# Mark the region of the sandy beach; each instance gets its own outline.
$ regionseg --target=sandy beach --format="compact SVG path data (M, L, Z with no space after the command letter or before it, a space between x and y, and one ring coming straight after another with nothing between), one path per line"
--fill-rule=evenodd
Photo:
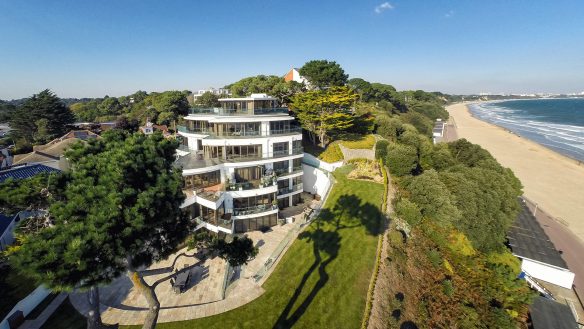
M537 203L539 207L559 220L584 244L584 164L575 161L527 139L516 135L504 129L490 124L475 118L470 114L465 104L455 104L446 108L454 120L458 136L480 145L487 150L504 166L510 168L521 181L524 187L524 195L528 198Z

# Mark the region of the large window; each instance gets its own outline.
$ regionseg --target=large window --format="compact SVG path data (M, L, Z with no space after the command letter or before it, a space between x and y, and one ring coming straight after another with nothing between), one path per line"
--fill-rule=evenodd
M289 154L289 143L287 142L282 142L280 143L274 143L273 146L273 155L276 156L284 156Z
M302 170L302 158L295 158L297 159L293 159L293 171Z
M290 128L290 121L273 121L271 122L270 123L270 134L281 134L289 132Z
M276 199L276 195L273 193L269 193L271 194L267 194L249 197L243 198L234 198L233 201L234 210L237 209L247 209L252 208L258 206L267 206L267 207L271 206L273 201Z
M224 146L207 146L206 144L203 148L204 152L204 155L206 159L215 158L223 159L224 157Z
M250 123L235 123L215 124L213 128L216 135L221 136L230 136L234 137L241 136L261 136L260 126L260 122L252 122Z
M241 146L226 146L227 159L248 158L262 158L262 145L243 145Z
M186 188L192 188L196 189L216 185L221 183L220 172L219 170L211 172L200 174L190 175L184 177L184 184Z
M285 160L286 161L282 161L274 162L273 165L273 169L275 174L280 176L283 175L284 175L289 172L289 161Z
M236 168L235 171L235 178L237 183L244 182L250 182L260 180L263 174L263 166L253 166L255 167Z
M206 121L199 121L187 120L186 124L187 124L188 129L193 132L199 132L203 133L208 131L209 127L208 126L208 122Z
M266 227L271 227L277 225L277 214L272 214L268 215L255 218L247 219L238 219L234 221L235 233L241 233L254 230L260 230Z

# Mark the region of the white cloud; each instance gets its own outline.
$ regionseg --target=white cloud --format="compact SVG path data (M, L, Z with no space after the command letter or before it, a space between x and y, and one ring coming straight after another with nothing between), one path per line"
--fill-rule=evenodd
M455 10L451 10L447 12L444 16L445 18L449 18L453 16L455 12L453 11Z
M382 13L383 11L390 10L394 8L389 2L385 2L375 7L374 11L378 14Z

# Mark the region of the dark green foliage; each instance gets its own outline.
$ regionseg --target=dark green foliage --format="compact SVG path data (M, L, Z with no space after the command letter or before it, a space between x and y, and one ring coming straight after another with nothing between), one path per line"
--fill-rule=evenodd
M220 106L219 97L213 93L208 91L199 96L196 100L196 105L203 107L216 107Z
M396 118L383 115L378 117L376 122L377 128L377 133L383 137L391 141L396 141L399 136L404 132L403 124L400 120Z
M418 206L406 198L402 198L396 202L395 210L398 217L408 222L412 226L418 225L421 221L423 217Z
M389 144L390 143L386 140L380 140L376 143L375 148L375 158L378 159L385 159L387 156L387 152Z
M449 149L448 145L443 143L438 143L440 144L434 145L428 153L424 154L422 161L422 166L424 169L428 169L432 168L438 171L443 170L455 165L456 163Z
M128 132L137 132L139 128L139 122L137 119L129 118L128 117L124 115L119 117L115 124L115 129L119 129L124 130Z
M347 82L348 76L341 67L340 65L333 61L323 60L313 60L306 63L299 70L300 75L307 79L312 87L321 88L339 86L344 86Z
M32 210L47 209L51 203L61 195L67 181L66 174L41 174L28 178L19 180L9 179L0 184L0 212L6 214L15 214L22 210Z
M1 100L0 101L0 123L7 122L9 122L17 108L14 104L9 104Z
M457 221L461 218L461 214L454 204L454 198L444 183L440 179L437 172L433 170L428 170L422 174L413 178L408 184L407 189L410 193L410 200L418 205L423 216L436 221L443 225L448 225Z
M388 149L387 153L386 162L392 174L398 176L408 175L412 173L418 166L418 156L415 147L410 146L396 143L390 143Z
M404 123L410 124L415 127L417 131L426 136L431 136L433 127L433 121L423 115L419 113L411 111L400 115L400 120Z
M248 96L253 93L266 93L273 96L278 85L284 83L284 78L272 75L268 76L264 75L259 75L255 76L244 78L232 84L224 86L230 90L234 97L244 97Z
M10 126L14 129L13 134L16 138L21 139L28 143L38 142L43 143L60 136L64 134L68 131L67 125L72 124L75 120L74 116L70 110L61 101L54 93L47 89L33 96L25 101L12 115L10 122Z
M246 264L256 256L258 252L258 248L253 245L253 240L247 237L240 238L236 236L233 240L229 243L222 239L217 241L216 249L219 253L220 257L228 261L230 265L234 267L239 266Z
M181 213L180 206L185 197L181 190L182 180L181 173L172 167L177 142L164 139L159 133L148 137L138 133L131 135L121 130L114 129L103 134L102 138L90 140L87 144L76 144L65 154L72 164L66 187L61 196L49 209L55 226L43 229L36 234L25 237L22 245L9 256L13 266L19 270L30 275L36 281L57 290L69 290L75 287L85 288L109 282L132 268L149 265L154 261L167 257L187 235L189 222Z
M470 167L476 166L480 161L484 160L493 159L488 152L480 147L479 145L471 143L465 139L459 139L455 141L448 143L448 146L452 155L453 155L454 159L463 164Z
M446 119L450 116L443 106L439 104L431 102L420 102L418 103L414 103L409 106L409 110L416 112L425 116L433 121L437 119Z

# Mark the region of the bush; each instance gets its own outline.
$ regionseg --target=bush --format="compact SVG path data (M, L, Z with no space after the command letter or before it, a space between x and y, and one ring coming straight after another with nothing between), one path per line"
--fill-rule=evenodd
M418 206L406 198L402 198L397 202L396 207L396 214L402 219L409 223L412 227L420 223L422 219L422 215Z
M388 151L389 142L386 140L381 140L377 142L375 148L375 158L378 159L385 159L387 155Z
M416 148L410 146L393 143L390 143L388 149L386 161L391 173L397 176L409 175L417 168L418 164L418 158Z
M337 143L332 143L328 145L328 146L319 156L318 158L326 162L330 163L340 161L344 158L339 146Z
M400 115L400 119L405 123L410 124L416 128L418 132L427 136L431 136L433 127L434 124L432 120L421 114L416 112L408 112Z

